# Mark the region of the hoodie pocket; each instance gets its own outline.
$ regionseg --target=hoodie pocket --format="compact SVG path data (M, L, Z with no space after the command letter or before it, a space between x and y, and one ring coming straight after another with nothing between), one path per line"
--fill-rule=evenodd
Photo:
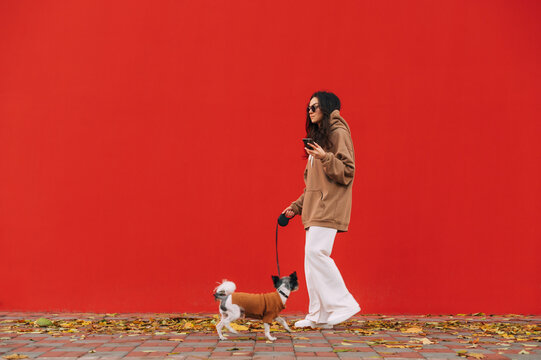
M306 190L304 201L303 210L303 218L306 220L310 220L323 219L325 216L325 205L323 199L322 191L318 190Z

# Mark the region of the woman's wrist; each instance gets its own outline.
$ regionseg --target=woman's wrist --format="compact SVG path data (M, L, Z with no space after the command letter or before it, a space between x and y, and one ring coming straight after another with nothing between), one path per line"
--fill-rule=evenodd
M328 153L326 151L320 159L321 161L325 160L328 156L327 157Z

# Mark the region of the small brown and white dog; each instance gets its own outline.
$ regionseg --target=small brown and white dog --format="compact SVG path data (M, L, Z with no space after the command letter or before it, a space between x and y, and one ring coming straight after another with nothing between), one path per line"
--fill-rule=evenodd
M273 342L277 338L270 335L270 324L275 320L281 324L288 332L292 332L285 320L278 315L285 308L285 304L291 292L298 290L298 281L296 271L288 276L280 278L276 276L272 276L276 292L261 294L255 294L235 292L236 286L233 282L225 280L214 290L214 296L216 300L220 300L219 312L220 310L221 320L216 326L217 331L220 339L225 341L226 337L221 333L224 326L234 334L239 333L231 327L230 323L238 319L242 316L249 318L263 320L264 324L265 336Z

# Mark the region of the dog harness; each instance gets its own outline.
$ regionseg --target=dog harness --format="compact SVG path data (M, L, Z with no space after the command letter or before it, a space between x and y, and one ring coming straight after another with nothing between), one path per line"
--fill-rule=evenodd
M236 292L231 295L232 299L232 303L237 305L244 311L244 316L248 318L261 319L265 323L271 323L285 307L282 302L278 292L267 293L263 294L255 294Z

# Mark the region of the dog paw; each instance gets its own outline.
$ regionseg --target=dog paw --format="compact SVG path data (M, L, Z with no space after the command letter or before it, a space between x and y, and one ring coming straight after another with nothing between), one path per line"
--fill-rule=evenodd
M268 338L267 336L268 340L273 341L277 340L277 338L272 336L268 336Z

